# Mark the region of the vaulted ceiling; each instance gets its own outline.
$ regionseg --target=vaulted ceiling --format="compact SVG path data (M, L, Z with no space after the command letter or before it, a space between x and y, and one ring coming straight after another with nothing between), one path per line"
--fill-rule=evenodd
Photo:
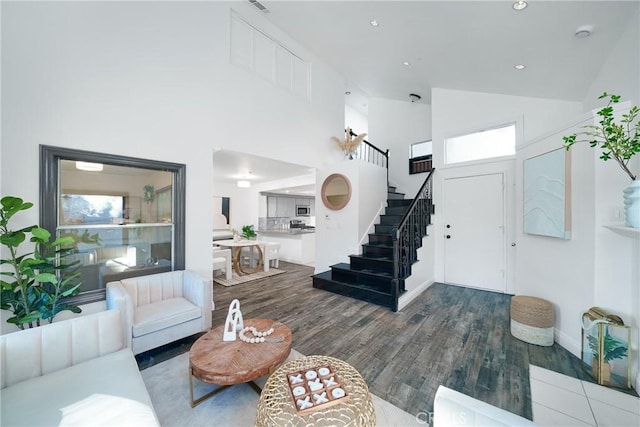
M420 94L422 103L431 104L431 87L577 101L582 101L610 51L628 27L640 3L636 0L628 1L562 1L528 0L528 8L518 11L513 8L513 0L434 1L428 0L398 1L260 0L260 4L268 9L264 17L346 78L346 91L351 92L344 101L366 115L370 97L375 97L408 101L410 93ZM264 159L228 152L214 156L218 178L227 167L230 183L241 170L253 170L255 182L260 182L258 176L274 174L294 176L305 170L295 165L279 164L271 165ZM576 32L584 26L591 27L591 35L585 38L576 37ZM526 65L522 71L514 69L517 64ZM378 27L371 26L372 20L377 21Z
M609 52L628 25L638 7L638 1L552 1L530 0L526 9L518 11L512 7L513 0L483 1L293 1L261 0L262 4L270 10L264 16L347 78L347 90L352 92L356 107L361 111L369 96L409 101L409 93L421 94L423 103L430 104L430 91L432 87L578 101L582 101ZM581 26L592 26L591 37L579 38L574 35ZM513 67L518 64L526 65L526 69L518 71ZM378 27L370 25L372 20L377 20Z

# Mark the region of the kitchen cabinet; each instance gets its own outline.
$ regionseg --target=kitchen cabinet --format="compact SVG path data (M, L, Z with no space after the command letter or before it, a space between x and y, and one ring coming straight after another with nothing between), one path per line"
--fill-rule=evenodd
M267 217L286 217L293 218L296 216L295 205L296 199L291 197L267 196Z
M267 217L277 217L277 197L273 196L268 196L267 199Z
M297 217L297 213L296 206L310 206L311 210L311 216L315 216L315 198L307 197L270 196L267 196L267 217L284 217L293 218Z
M296 216L295 205L295 199L290 197L278 197L278 207L277 212L279 217L288 217L292 218Z

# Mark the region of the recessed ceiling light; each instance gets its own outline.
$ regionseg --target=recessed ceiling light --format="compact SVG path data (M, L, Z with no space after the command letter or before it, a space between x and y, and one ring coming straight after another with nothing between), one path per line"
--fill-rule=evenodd
M249 188L251 185L250 181L244 180L238 180L237 183L237 187L244 188Z
M512 6L514 10L519 11L524 10L528 5L528 3L526 1L522 0L518 0L513 3Z
M349 95L352 93L349 91L345 91L345 95Z
M582 39L586 38L590 36L593 30L593 26L589 25L585 25L577 28L575 33L575 37L581 39Z
M523 70L527 67L525 65L521 64L518 64L514 65L514 67L516 70Z
M375 19L370 21L370 25L374 27L378 27L379 26L379 22Z
M410 62L409 61L405 61L404 60L403 65L407 67L410 66Z

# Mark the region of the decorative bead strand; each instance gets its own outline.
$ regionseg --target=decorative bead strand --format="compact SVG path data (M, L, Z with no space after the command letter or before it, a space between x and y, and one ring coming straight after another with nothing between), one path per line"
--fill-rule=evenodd
M241 341L248 343L261 343L265 342L265 337L269 336L274 333L275 329L272 327L266 331L261 332L257 330L254 326L249 326L243 328L238 335ZM254 337L249 337L245 336L245 332L250 332Z

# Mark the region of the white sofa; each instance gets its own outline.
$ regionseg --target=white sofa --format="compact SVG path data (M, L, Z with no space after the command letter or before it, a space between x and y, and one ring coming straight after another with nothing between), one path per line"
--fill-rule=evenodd
M459 426L472 427L524 426L536 426L533 422L510 412L481 401L441 385L440 385L436 393L434 401L434 416L433 423L434 427L455 427Z
M131 348L135 355L185 337L211 329L213 304L212 299L212 285L210 281L192 271L184 270L168 272L129 278L107 283L107 309L118 309L122 314L122 320L127 346Z
M159 425L156 415L133 354L126 346L122 331L120 313L114 310L79 317L0 336L0 403L0 426L44 426L81 424L155 426Z

